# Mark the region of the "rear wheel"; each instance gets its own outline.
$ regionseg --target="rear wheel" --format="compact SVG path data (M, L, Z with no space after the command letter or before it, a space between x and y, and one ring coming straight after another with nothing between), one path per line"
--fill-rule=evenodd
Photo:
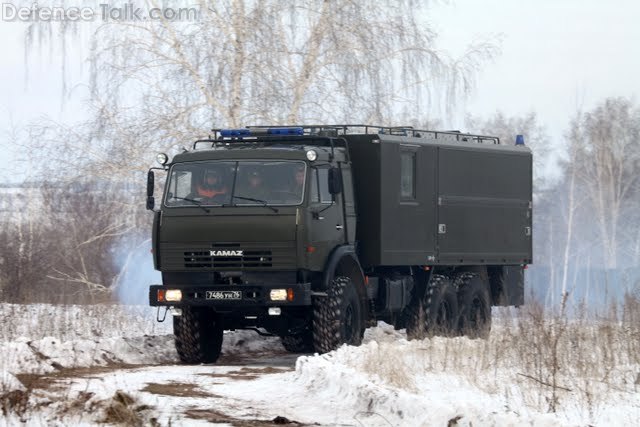
M458 301L460 309L460 317L459 328L461 333L473 339L477 338L486 339L489 337L491 328L491 303L488 285L477 275L472 273L464 273L458 277Z
M340 276L334 279L329 286L326 297L317 297L314 301L313 336L313 342L316 352L325 353L333 350L344 344L359 346L362 341L363 332L362 309L358 295L354 286L349 278Z
M407 335L409 339L420 339L437 335L444 336L448 336L453 334L457 331L459 313L457 295L455 289L447 277L440 275L432 275L427 287L424 298L418 301L414 301L409 308L407 323Z
M174 316L173 321L175 341L175 346L180 359L184 363L190 364L207 363L212 363L216 362L221 352L223 337L223 330L218 321L215 313L211 308L197 307L183 307L181 316Z

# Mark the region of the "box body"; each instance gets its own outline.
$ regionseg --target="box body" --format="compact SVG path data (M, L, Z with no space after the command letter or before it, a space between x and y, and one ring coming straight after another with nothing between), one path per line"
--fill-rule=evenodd
M530 150L526 147L441 139L380 135L346 135L352 167L358 221L356 238L363 267L406 265L522 265L532 262L531 218L532 182L532 158Z

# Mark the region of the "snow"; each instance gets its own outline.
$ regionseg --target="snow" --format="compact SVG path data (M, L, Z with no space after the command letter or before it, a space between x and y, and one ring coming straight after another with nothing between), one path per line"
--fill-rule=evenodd
M107 306L56 306L43 304L24 306L0 303L0 316L10 316L15 319L27 319L27 322L18 321L10 323L3 329L2 356L0 363L0 372L43 374L70 368L116 365L147 365L179 362L174 348L170 314L162 325L156 322L156 311L147 307ZM224 341L223 354L260 353L282 348L277 339L256 340L256 333L249 331L241 331L227 334ZM64 324L74 325L73 328L64 328ZM152 335L153 331L160 335Z
M24 385L13 375L9 372L3 369L0 373L0 393L3 393L11 391L16 390L24 391L25 389Z
M152 417L162 425L206 425L212 420L232 425L241 420L271 420L277 416L307 424L384 426L393 425L447 425L453 419L461 426L481 425L544 426L569 425L636 425L640 415L640 392L635 375L640 375L640 363L620 358L606 378L599 375L579 377L565 367L557 380L570 391L559 390L557 413L548 413L550 389L526 376L535 376L506 344L510 325L509 319L494 318L494 326L490 340L472 340L462 337L407 341L405 333L383 323L366 331L363 345L355 347L344 346L328 354L299 356L285 353L277 338L264 338L250 331L226 332L222 356L217 365L184 366L179 364L173 345L170 322L155 324L155 312L146 307L99 306L93 307L35 305L13 306L0 304L0 314L10 314L2 332L2 358L0 362L0 399L3 406L8 393L29 393L29 407L24 411L7 412L0 420L0 425L26 422L37 425L96 425L105 420L119 390L131 395L132 403L126 409L148 424ZM41 374L52 387L31 390L23 384L21 374ZM68 369L91 368L77 373Z

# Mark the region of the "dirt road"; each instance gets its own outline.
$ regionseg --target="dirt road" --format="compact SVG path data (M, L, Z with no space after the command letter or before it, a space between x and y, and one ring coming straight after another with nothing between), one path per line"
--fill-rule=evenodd
M238 426L288 425L322 425L310 418L299 420L291 418L296 409L288 407L287 402L280 399L273 401L269 398L269 389L282 391L294 370L298 355L276 352L263 354L222 356L216 365L187 366L178 364L155 366L117 365L106 367L62 370L50 375L23 375L17 376L28 389L29 408L22 414L22 421L48 424L90 424L104 422L131 425L204 425L218 424Z

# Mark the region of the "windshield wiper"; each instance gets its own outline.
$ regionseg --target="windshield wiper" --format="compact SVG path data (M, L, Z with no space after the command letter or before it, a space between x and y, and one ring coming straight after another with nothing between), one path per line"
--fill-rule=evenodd
M234 195L233 197L232 195L232 199L238 199L256 202L262 204L262 206L266 207L272 210L272 211L276 213L280 212L274 207L268 204L268 202L264 200L247 197L238 196Z
M203 206L201 201L189 198L174 196L173 195L172 199L183 200L191 203L194 204L203 210L207 213L210 213L210 210L207 208Z

